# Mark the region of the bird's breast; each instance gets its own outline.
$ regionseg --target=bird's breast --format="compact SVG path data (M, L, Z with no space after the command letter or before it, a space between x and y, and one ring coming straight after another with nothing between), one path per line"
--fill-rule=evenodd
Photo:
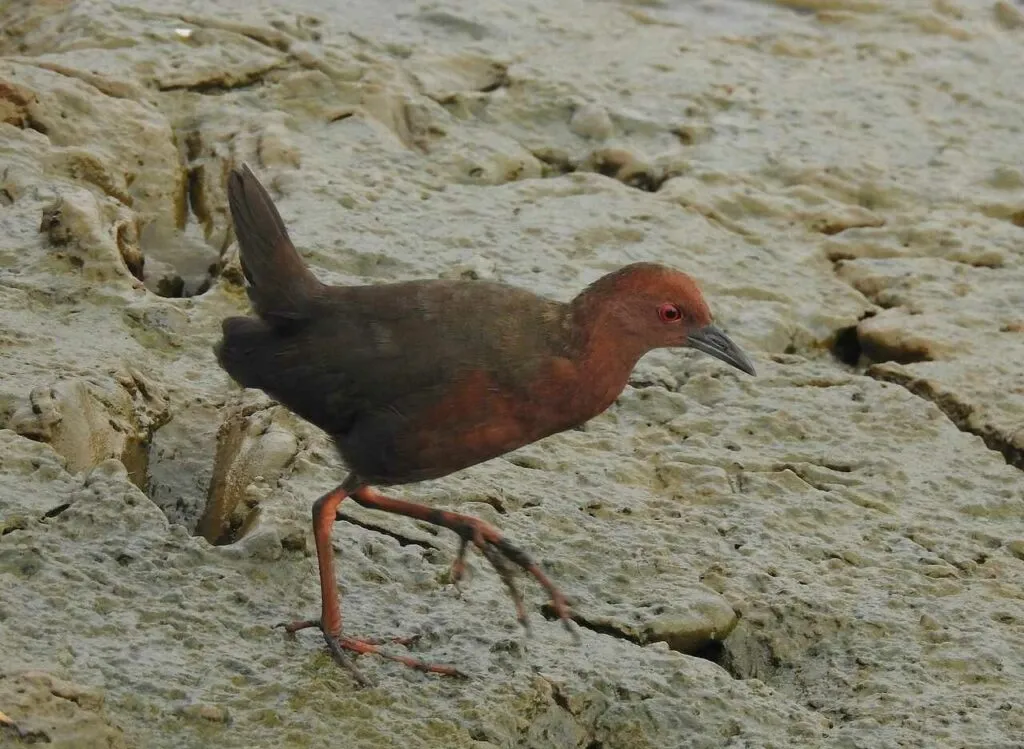
M624 383L583 382L576 363L559 357L546 364L529 383L512 382L498 373L473 371L451 385L437 401L410 416L405 430L392 436L393 475L386 478L395 482L439 477L501 455L545 437L583 423L608 407L622 390Z

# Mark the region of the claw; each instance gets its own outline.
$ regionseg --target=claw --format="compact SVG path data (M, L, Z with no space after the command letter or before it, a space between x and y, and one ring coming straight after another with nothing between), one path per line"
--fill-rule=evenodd
M460 581L463 579L466 565L466 556L470 539L461 538L459 547L450 569L450 579L453 585L458 589Z
M570 634L576 636L571 624L570 611L565 597L527 553L510 542L495 528L477 518L386 496L365 485L359 485L350 495L360 506L412 518L452 530L460 537L460 544L451 568L451 579L456 585L465 572L465 559L470 542L477 547L495 569L507 588L515 606L518 621L528 628L526 609L521 595L515 584L511 565L517 566L533 577L548 593L552 608Z
M530 633L530 625L527 612L523 598L515 583L512 569L504 557L493 545L485 543L481 548L482 553L494 568L505 585L514 604L518 621L528 634Z
M452 666L431 664L411 657L389 653L381 649L379 640L361 640L339 635L332 635L324 631L319 620L310 619L279 623L274 627L284 629L290 636L301 629L312 628L320 628L334 661L347 670L360 685L366 687L377 685L360 671L345 650L360 654L373 654L398 662L415 669L426 672L468 678L465 674ZM407 646L420 639L420 633L411 636L391 638L390 643Z

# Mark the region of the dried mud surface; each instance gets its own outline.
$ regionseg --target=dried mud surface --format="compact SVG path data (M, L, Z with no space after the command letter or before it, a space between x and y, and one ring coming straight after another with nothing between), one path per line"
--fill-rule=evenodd
M0 719L0 746L76 747L746 747L1024 747L1024 103L1024 12L1007 0L714 2L396 3L302 1L277 8L244 3L53 1L0 4ZM419 635L406 649L418 658L458 664L471 680L437 679L370 656L358 662L378 686L358 690L311 633L287 639L274 624L319 610L309 504L345 473L322 433L224 376L211 355L222 317L247 309L223 194L228 170L246 160L270 187L298 245L321 278L339 284L427 277L499 278L564 300L602 273L633 260L665 261L698 277L720 324L755 357L760 376L750 379L696 354L660 351L645 358L617 404L589 424L451 477L406 488L404 496L489 519L534 553L573 600L581 644L550 622L539 590L527 587L534 633L520 632L500 582L478 557L461 595L447 580L455 540L427 526L346 506L334 533L348 632L373 637Z

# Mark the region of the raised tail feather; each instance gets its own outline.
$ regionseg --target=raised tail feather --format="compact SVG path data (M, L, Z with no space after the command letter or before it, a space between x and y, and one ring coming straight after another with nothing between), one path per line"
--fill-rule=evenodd
M323 286L308 269L289 238L286 228L270 196L246 163L241 168L233 170L229 178L227 191L230 210L239 244L239 255L243 273L249 284L248 293L256 313L272 325L305 318L309 314L312 302Z

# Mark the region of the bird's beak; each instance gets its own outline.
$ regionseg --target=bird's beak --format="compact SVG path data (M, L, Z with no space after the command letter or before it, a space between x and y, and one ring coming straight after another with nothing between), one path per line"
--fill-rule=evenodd
M751 375L756 375L755 369L752 363L745 353L719 328L713 325L708 325L690 333L686 345L723 361Z

